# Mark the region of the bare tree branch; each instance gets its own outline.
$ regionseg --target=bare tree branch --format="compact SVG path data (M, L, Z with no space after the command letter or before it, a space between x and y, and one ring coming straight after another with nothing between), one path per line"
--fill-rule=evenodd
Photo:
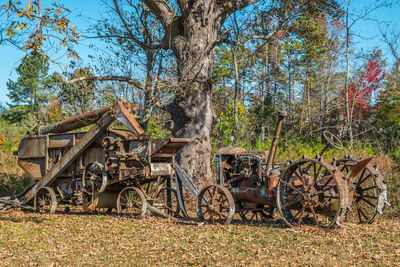
M224 4L222 5L226 4L231 7L229 8L231 9L235 10L234 11L243 9L244 8L255 3L259 2L261 0L238 0L234 1L228 0L230 1L224 1Z
M117 76L103 76L101 77L81 77L77 78L64 82L60 83L60 85L67 85L75 83L82 81L113 81L126 82L130 84L144 92L148 94L151 101L159 108L165 110L165 106L160 102L150 89L139 82L129 77Z
M177 2L181 11L182 15L184 18L188 16L188 8L189 4L187 0L177 0Z
M128 33L129 37L123 37L131 39L139 45L143 50L150 49L157 49L161 48L161 45L150 45L143 42L136 38L131 29L129 25L125 19L119 7L117 0L113 0L114 6L115 6L115 10L124 26ZM102 36L105 37L115 37L113 36Z
M88 36L82 35L83 38L91 39L100 38L115 38L130 39L137 43L142 49L158 49L162 48L161 44L157 44L153 45L144 43L142 42L132 35L127 36L123 35L118 35L112 34L114 35L106 35Z
M142 0L151 11L160 21L166 29L168 25L170 25L173 20L175 16L175 14L171 8L166 1L162 0Z
M400 37L400 33L396 33L393 31L390 33L387 32L389 31L385 31L380 28L380 32L383 38L384 42L388 45L393 57L394 57L397 62L400 62L400 56L398 52L398 42Z

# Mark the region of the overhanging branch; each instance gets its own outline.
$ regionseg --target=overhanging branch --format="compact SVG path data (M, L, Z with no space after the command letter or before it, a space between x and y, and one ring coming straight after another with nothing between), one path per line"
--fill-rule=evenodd
M82 81L113 81L126 82L137 88L142 91L149 96L150 100L160 109L165 110L165 106L161 103L153 93L150 88L145 86L139 82L129 77L117 76L104 76L100 77L81 77L69 80L70 81L63 82L59 84L62 85L67 85L76 83Z

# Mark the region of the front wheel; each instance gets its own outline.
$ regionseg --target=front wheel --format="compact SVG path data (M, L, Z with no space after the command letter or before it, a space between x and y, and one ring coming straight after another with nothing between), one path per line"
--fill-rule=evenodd
M56 195L54 191L51 187L43 187L39 189L34 198L34 208L36 212L41 213L55 213L57 206L57 199Z
M226 224L230 223L235 213L235 205L234 200L231 194L227 188L221 185L209 185L202 189L200 192L196 202L196 209L198 217L203 221L214 224L215 223Z
M135 187L127 187L122 190L118 196L117 201L117 209L118 213L124 215L124 216L142 218L144 217L147 209L147 202L143 193L139 188Z

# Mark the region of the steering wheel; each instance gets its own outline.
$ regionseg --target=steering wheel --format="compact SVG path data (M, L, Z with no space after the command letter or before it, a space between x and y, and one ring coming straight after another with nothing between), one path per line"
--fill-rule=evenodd
M337 136L332 133L328 131L323 131L323 135L327 142L335 148L340 150L343 149L343 145L342 143Z

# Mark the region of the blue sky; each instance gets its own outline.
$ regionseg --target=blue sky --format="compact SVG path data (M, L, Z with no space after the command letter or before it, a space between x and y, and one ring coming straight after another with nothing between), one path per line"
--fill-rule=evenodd
M84 29L88 27L90 22L86 17L96 19L100 18L105 9L103 3L99 0L66 0L58 2L63 2L64 6L72 11L71 23L78 26L78 28ZM15 67L17 67L20 59L24 56L24 53L12 47L4 46L0 46L0 53L1 62L0 67L0 103L4 105L7 100L6 94L7 94L6 82L10 79L16 79ZM354 43L357 48L361 48L367 50L377 46L381 47L385 54L388 54L388 50L385 44L380 40L379 33L379 27L376 21L370 20L363 20L356 23L352 29L354 33L364 38L354 37ZM388 23L400 27L400 5L395 5L390 8L381 8L373 12L369 17L378 21ZM87 42L81 42L76 48L84 64L90 62L88 56L91 52ZM360 10L365 6L377 1L373 1L353 0L351 8L355 12ZM68 58L62 53L58 61L67 64ZM48 0L42 0L44 6L53 1ZM98 42L94 44L101 46ZM1 2L6 0L0 0Z

